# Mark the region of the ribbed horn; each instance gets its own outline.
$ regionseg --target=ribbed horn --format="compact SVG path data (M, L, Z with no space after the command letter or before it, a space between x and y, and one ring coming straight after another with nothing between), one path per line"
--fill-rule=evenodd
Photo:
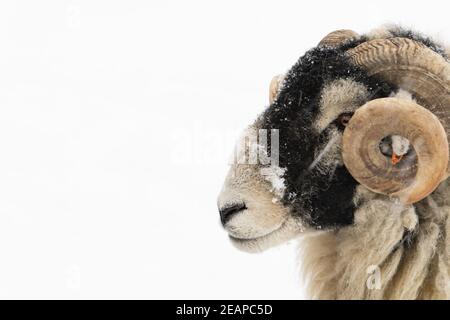
M373 191L397 196L405 202L412 203L420 200L434 190L441 181L449 177L450 169L448 156L450 129L450 65L445 58L421 43L407 38L392 38L388 39L376 39L363 43L347 52L352 61L366 70L369 75L377 77L411 93L417 104L412 106L413 101L402 102L391 100L379 101L371 107L370 117L359 111L360 116L351 120L344 134L345 140L343 151L346 166L356 179ZM389 134L403 135L412 143L417 154L415 166L408 166L403 173L384 163L374 141L375 137L380 139ZM361 172L357 161L362 161L369 170ZM356 138L361 134L369 135L369 131L371 136L363 139ZM440 134L444 130L447 145L443 145L444 137ZM361 133L355 134L355 127L360 127ZM424 107L433 117L422 111ZM380 111L375 112L373 106L377 106ZM377 129L368 129L376 124ZM382 133L376 135L372 130ZM438 174L445 168L443 175ZM438 129L438 120L442 130ZM372 146L370 151L368 145Z
M319 42L319 46L324 46L335 47L346 41L356 38L359 36L357 33L351 30L341 29L343 30L338 30L330 33L326 36Z
M440 121L433 113L410 100L394 98L374 99L358 109L350 120L344 132L343 141L343 157L344 163L351 174L357 181L372 191L396 197L406 204L417 202L429 195L445 177L449 159L449 152L447 135ZM380 142L384 137L398 135L408 139L413 148L409 155L396 166L380 150Z

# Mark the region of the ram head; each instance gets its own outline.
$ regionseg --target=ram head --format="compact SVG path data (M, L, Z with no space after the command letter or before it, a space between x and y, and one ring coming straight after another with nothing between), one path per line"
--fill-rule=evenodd
M252 252L263 250L296 237L302 233L343 228L353 224L356 210L368 199L385 199L407 205L419 202L435 190L450 174L448 136L450 132L450 66L444 49L427 38L403 29L394 28L366 35L359 35L352 31L342 30L329 34L317 46L310 50L285 74L274 78L270 87L270 104L247 130L239 141L236 155L218 199L218 206L222 223L232 242L240 249Z

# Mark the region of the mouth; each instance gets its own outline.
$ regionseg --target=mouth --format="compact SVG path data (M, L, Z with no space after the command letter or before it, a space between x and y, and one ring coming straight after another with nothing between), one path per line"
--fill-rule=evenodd
M283 225L278 228L266 234L259 236L251 238L242 238L236 237L232 235L229 235L229 238L234 242L249 242L262 240L266 238L271 236L274 233L281 229Z
M291 219L286 219L279 227L272 231L264 235L259 236L251 238L240 238L229 234L229 239L234 246L240 250L253 253L260 252L296 237L304 231L302 225L299 225L299 223Z

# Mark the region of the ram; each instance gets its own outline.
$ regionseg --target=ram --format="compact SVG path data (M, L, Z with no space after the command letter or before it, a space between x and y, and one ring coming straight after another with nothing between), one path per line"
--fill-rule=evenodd
M285 75L275 77L271 84L270 104L245 131L277 132L276 141L273 135L266 137L267 141L248 139L248 133L238 142L239 158L249 159L252 148L263 149L277 161L252 163L240 161L233 164L218 198L218 204L221 221L233 244L240 249L251 252L258 252L293 239L298 239L303 277L307 280L310 298L323 299L450 299L450 189L447 179L449 175L450 93L450 63L444 46L418 33L396 26L381 28L364 35L347 30L331 32L315 47L307 52Z

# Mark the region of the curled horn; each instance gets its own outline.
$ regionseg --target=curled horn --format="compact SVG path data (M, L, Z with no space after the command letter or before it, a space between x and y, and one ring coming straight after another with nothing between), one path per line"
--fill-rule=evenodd
M326 36L319 42L319 46L324 46L335 47L348 40L353 39L358 37L357 33L351 30L347 30L343 29L342 30L338 30L330 33Z
M371 40L351 49L347 52L351 60L372 75L394 84L412 93L417 103L412 100L393 98L375 99L359 108L349 122L343 136L343 156L344 164L355 179L372 191L397 197L404 203L413 203L421 200L434 191L438 184L449 176L449 144L448 137L450 133L450 65L443 57L420 43L406 38L393 38ZM399 135L408 139L414 150L416 156L405 162L400 166L396 166L380 153L379 146L380 140L389 135Z
M350 121L344 133L343 144L343 158L347 168L355 179L373 191L397 197L404 203L413 203L422 199L435 189L445 176L449 159L449 153L447 137L446 133L438 118L425 108L411 101L395 98L374 99L358 109ZM400 135L408 139L413 146L417 158L403 166L394 166L379 150L380 141L385 137L394 134Z

